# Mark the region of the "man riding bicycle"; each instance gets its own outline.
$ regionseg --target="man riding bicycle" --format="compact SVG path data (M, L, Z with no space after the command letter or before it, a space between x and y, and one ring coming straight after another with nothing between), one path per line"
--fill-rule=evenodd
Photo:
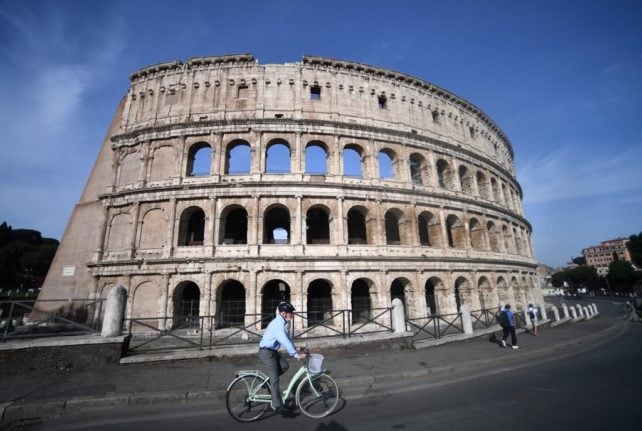
M287 326L293 318L295 309L290 303L283 302L278 305L278 314L268 325L259 344L260 349L258 355L259 359L266 368L266 373L269 377L272 400L272 408L279 413L285 413L286 409L284 407L279 384L280 376L288 370L289 365L286 359L281 356L278 350L282 345L285 348L290 356L300 360L306 358L306 353L300 348L296 348L288 335Z

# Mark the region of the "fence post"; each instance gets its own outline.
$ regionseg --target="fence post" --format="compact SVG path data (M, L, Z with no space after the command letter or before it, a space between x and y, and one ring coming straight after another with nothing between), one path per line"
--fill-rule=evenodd
M395 333L401 333L406 331L405 315L402 301L398 298L394 298L392 301L392 323L393 329Z
M104 319L102 328L101 337L107 337L120 336L122 332L124 320L127 295L126 289L122 286L116 286L110 290L108 295Z
M460 312L462 316L462 324L463 330L465 334L473 334L473 327L471 313L469 307L465 304L460 307Z

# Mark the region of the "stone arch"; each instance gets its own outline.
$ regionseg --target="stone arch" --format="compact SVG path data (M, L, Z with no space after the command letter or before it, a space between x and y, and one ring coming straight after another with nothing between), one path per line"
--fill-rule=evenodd
M186 171L186 176L206 176L210 175L211 169L212 149L209 143L201 141L190 146L188 152Z
M119 163L119 172L118 185L121 187L132 184L137 182L138 180L140 169L140 157L139 153L135 152L130 152L123 155Z
M520 301L520 294L519 289L520 289L517 277L512 275L510 283L510 290L512 291L513 301L514 299L515 303L513 306L514 311L520 310L521 309L523 305Z
M219 240L219 244L247 244L248 232L248 214L245 208L237 204L233 204L226 207L221 213L220 219Z
M430 277L426 282L424 287L424 291L426 300L427 314L430 315L435 315L441 313L439 303L440 299L440 292L444 292L445 287L441 279L437 277Z
M314 279L309 285L307 291L307 318L309 327L319 324L328 324L328 322L324 323L325 320L329 318L329 314L331 315L333 309L332 296L332 283L325 279Z
M291 148L288 142L280 138L278 139L274 139L269 142L266 147L266 151L265 172L272 174L283 174L291 172Z
M363 148L356 144L346 144L343 149L343 175L351 177L364 177L365 168L364 164L365 152Z
M480 310L489 309L496 306L497 299L495 295L493 295L492 285L491 284L487 277L483 276L478 279L478 287Z
M466 229L464 224L455 214L449 214L446 220L446 230L448 238L448 246L455 248L466 248Z
M273 204L265 210L263 218L263 244L289 244L291 239L291 222L289 210L285 205L279 204Z
M366 207L358 205L353 207L348 211L347 216L348 244L374 244L375 226L375 221Z
M429 165L426 160L421 154L417 153L412 153L409 158L409 163L411 182L415 184L428 184L430 179L430 172Z
M180 216L178 244L180 246L191 246L202 245L204 241L205 229L205 214L202 208L196 206L192 206L185 209Z
M497 288L498 300L501 308L507 304L510 303L510 287L507 283L504 277L501 276L497 278Z
M160 208L152 208L145 213L142 217L138 248L143 249L156 249L164 247L167 227L167 220L164 209Z
M488 231L490 249L495 252L501 252L501 236L499 230L493 221L488 221L487 224L487 233Z
M175 175L177 155L177 150L172 146L168 145L164 145L154 149L152 158L151 159L151 166L149 180L152 181L166 180L173 177Z
M321 141L311 141L306 145L305 152L305 173L311 175L327 175L328 154L329 152L327 145Z
M372 318L372 294L374 294L374 286L371 280L364 278L359 278L352 283L351 290L351 310L352 318L351 320L352 324L365 323Z
M272 279L265 284L261 290L261 328L265 328L275 316L276 310L279 303L284 302L290 302L291 288L285 281L278 279Z
M477 189L478 189L480 197L481 197L487 200L491 200L491 194L490 185L488 180L484 173L478 170L476 174Z
M469 221L470 240L472 248L478 250L482 250L486 249L485 229L481 224L476 218L471 218Z
M461 186L462 192L470 195L474 195L474 190L473 177L470 170L466 166L462 164L459 168L459 178Z
M198 285L193 281L186 280L177 284L173 292L173 326L191 328L199 326L200 314L200 303L201 291Z
M246 290L242 283L234 279L223 281L217 290L217 301L216 328L239 327L244 326L244 322L246 310Z
M159 307L159 298L160 296L157 287L149 281L143 281L134 288L131 294L132 296L131 309L127 316L133 319L153 318L158 317ZM155 322L147 321L143 322L152 326L156 323Z
M247 141L240 139L236 139L227 144L225 152L225 166L224 170L225 174L248 174L251 170L251 146Z
M385 212L385 229L386 245L398 245L406 243L403 226L406 222L404 213L399 208L392 208Z
M501 203L501 199L499 186L497 180L493 177L491 177L490 181L493 200L498 203Z
M509 229L506 225L502 225L502 235L504 244L504 248L505 252L510 253L514 253L513 241L510 230Z
M457 312L459 312L462 305L466 305L471 306L471 300L470 296L471 292L471 288L470 283L468 279L460 275L455 281L454 286L454 296Z
M390 286L390 299L391 303L396 298L400 299L403 305L405 317L408 318L409 316L411 306L410 302L412 299L412 284L407 278L403 277L399 277L394 279Z
M323 205L313 205L306 213L306 244L330 244L330 210Z
M378 154L379 170L379 179L399 179L398 166L398 159L396 153L391 148L385 148L380 150Z
M107 250L112 251L121 251L129 249L130 245L129 241L131 229L131 216L127 213L121 212L113 216L110 223L107 244Z
M450 164L444 159L439 159L437 162L437 173L438 185L442 188L450 190L455 190L454 173L452 168Z

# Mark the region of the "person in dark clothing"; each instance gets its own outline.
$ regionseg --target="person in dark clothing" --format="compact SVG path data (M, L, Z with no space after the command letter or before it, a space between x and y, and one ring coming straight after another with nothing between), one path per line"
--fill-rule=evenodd
M506 326L502 327L503 335L501 343L502 347L506 347L506 340L510 333L511 339L511 345L513 349L518 349L516 332L515 323L515 318L511 308L510 304L506 304L502 313L505 313L507 324Z

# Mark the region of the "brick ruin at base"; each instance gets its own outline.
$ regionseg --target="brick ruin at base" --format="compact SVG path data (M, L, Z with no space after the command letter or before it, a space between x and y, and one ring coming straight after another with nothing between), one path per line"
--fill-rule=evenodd
M523 215L522 190L516 179L512 145L498 125L473 104L441 88L409 75L354 62L304 55L302 62L262 65L250 54L198 58L155 65L133 72L128 93L120 103L82 195L74 210L39 298L105 298L112 287L122 284L128 291L127 318L155 318L159 327L170 327L185 316L213 316L217 329L270 318L278 301L290 300L304 318L299 325L313 325L333 310L349 310L353 325L400 297L408 318L455 313L465 303L471 310L490 309L509 302L516 309L544 301L537 280L530 225Z

